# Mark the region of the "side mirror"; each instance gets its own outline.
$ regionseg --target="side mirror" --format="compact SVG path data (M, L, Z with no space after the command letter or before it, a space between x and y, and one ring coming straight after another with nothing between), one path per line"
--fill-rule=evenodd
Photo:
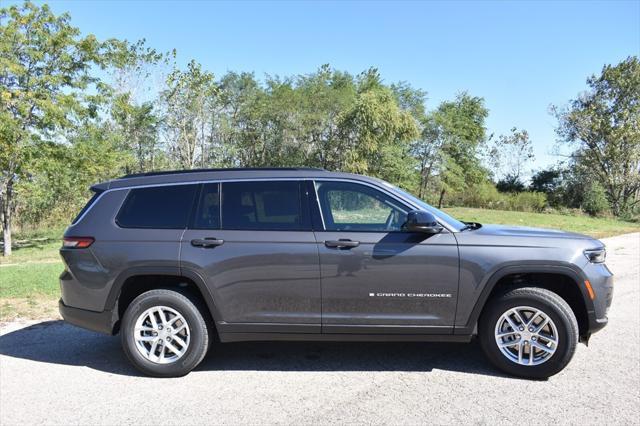
M408 211L407 220L403 226L404 229L410 232L417 232L431 234L435 234L440 233L443 229L443 227L439 225L434 215L426 211L420 210Z

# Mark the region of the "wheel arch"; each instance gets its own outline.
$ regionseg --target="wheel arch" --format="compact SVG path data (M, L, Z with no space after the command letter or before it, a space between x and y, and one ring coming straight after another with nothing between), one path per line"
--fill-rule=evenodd
M476 302L466 323L461 327L456 327L455 334L470 334L474 333L481 314L489 301L498 293L505 289L517 286L531 286L545 288L555 292L569 304L578 320L581 338L588 339L590 319L594 314L594 305L584 284L585 278L579 269L571 265L554 265L543 264L539 265L513 265L505 266L495 271L487 280ZM534 281L543 277L556 277L557 281Z
M177 282L183 279L187 285L192 285L197 294L207 308L208 314L214 322L214 327L220 320L220 315L212 296L205 283L205 281L197 272L185 268L165 266L159 267L133 267L121 272L114 281L105 304L105 310L112 311L115 317L113 334L118 332L118 327L123 311L126 307L123 304L124 301L127 306L131 301L129 296L125 302L122 297L128 286L133 285L137 280L152 277L160 278L156 285L151 284L147 285L137 292L131 294L139 294L144 291L154 288L167 288L166 281L164 283L162 278L173 279Z

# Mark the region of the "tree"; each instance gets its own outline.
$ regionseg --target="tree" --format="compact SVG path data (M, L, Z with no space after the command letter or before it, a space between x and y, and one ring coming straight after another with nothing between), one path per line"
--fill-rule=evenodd
M129 93L114 96L111 108L111 114L117 128L117 133L120 144L124 147L129 149L133 152L135 160L135 171L142 172L155 169L156 163L155 161L158 142L158 138L160 123L160 117L157 116L154 110L154 106L152 102L145 102L139 105L135 105L132 101Z
M484 123L488 113L482 98L472 96L464 92L456 96L455 100L442 102L436 111L432 112L423 123L424 127L420 140L416 141L413 146L413 153L418 152L420 161L422 167L421 178L423 185L429 182L439 191L438 206L442 206L447 192L461 191L463 188L479 184L487 180L487 170L483 167L479 158L479 150L486 141L486 129Z
M131 154L124 150L106 123L97 123L93 120L87 120L64 136L68 143L46 142L39 144L39 155L35 157L29 165L29 179L21 179L16 185L16 191L19 195L16 210L16 217L23 228L34 225L38 227L55 226L70 220L69 216L78 212L87 200L90 194L89 187L97 182L108 180L121 173L132 158Z
M520 180L518 176L507 174L506 176L498 181L496 185L497 190L501 192L508 192L513 193L522 192L526 189L524 183Z
M548 199L552 205L567 207L582 210L592 215L598 215L610 209L608 203L606 195L603 188L599 183L591 166L584 162L585 157L581 155L576 155L565 165L554 170L560 174L560 178L554 178L552 184L543 186L554 191L548 194Z
M89 86L99 81L90 74L91 66L102 63L101 53L109 45L98 42L94 36L81 37L78 29L70 25L70 17L66 14L55 16L46 4L40 7L28 2L23 5L0 9L0 179L0 196L4 249L5 257L11 254L12 219L16 203L15 186L30 173L29 167L38 155L41 144L56 137L56 132L72 126L74 117L96 113L95 96L87 95Z
M410 142L419 136L419 131L416 122L410 113L400 108L391 89L382 85L377 69L371 69L358 76L356 99L352 106L342 114L339 125L341 137L346 143L342 153L343 163L339 169L350 172L371 174L396 184L399 184L408 178L413 169L413 159L409 156Z
M334 70L328 65L323 65L317 72L297 78L297 89L300 93L299 99L302 125L305 130L302 133L301 143L310 143L311 157L312 161L307 165L336 170L342 166L342 153L345 141L341 136L340 124L345 112L354 106L357 95L357 87L353 76L347 73Z
M210 150L217 153L216 157L211 163L217 166L226 166L239 167L246 164L241 158L244 151L244 146L251 143L245 139L245 129L255 128L255 116L256 106L264 96L264 90L260 86L253 73L242 72L244 73L228 72L218 81L218 93L214 107L214 132Z
M203 168L207 163L210 156L208 148L212 139L213 126L212 119L213 104L218 90L213 74L203 69L200 64L192 60L188 64L186 72L176 69L170 73L167 79L167 88L163 94L166 111L165 128L169 145L181 168L191 169L199 165Z
M110 62L114 65L109 69L111 86L109 93L109 103L110 115L113 121L112 126L103 129L113 132L121 149L131 151L136 163L127 166L127 173L135 171L141 172L155 169L157 165L158 143L161 120L158 104L158 80L165 78L164 73L171 59L175 57L175 51L164 54L159 53L154 49L146 47L144 39L132 44L118 42L120 48L111 52Z
M559 189L562 183L562 171L554 167L555 168L544 169L537 172L531 178L530 190L536 192L543 192L549 195Z
M382 84L376 69L368 70L356 77L335 70L324 64L315 73L285 78L267 76L264 85L260 85L251 74L228 73L219 81L214 103L214 129L212 143L232 148L224 150L230 163L241 166L292 166L301 165L374 174L397 183L404 183L413 176L414 161L409 152L409 142L417 136L417 126L410 110L419 108L418 101L411 99L411 89L406 85L393 90Z
M558 167L553 167L541 170L533 174L529 187L529 191L545 193L550 204L554 206L557 206L561 204L564 191L564 187L563 170Z
M411 144L411 155L418 160L419 174L418 196L421 198L425 197L432 175L437 164L441 164L441 151L444 140L440 136L438 125L433 114L429 114L421 120L422 130L419 137Z
M561 143L577 148L571 156L580 157L580 162L589 166L595 178L604 191L613 214L618 215L631 211L640 201L640 60L635 56L628 58L617 65L606 65L599 76L592 75L587 81L589 91L572 100L567 108L560 110L556 107L554 111L559 121L558 133L561 138Z
M527 164L531 164L535 158L532 143L526 130L519 130L514 126L509 135L500 135L490 150L489 157L495 173L496 178L500 179L505 182L519 182L524 190L524 186L521 182L524 174L528 172Z

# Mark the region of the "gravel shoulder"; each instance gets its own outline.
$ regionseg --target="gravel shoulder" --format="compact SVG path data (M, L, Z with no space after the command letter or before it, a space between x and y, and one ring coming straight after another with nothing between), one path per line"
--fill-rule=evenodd
M244 343L218 345L199 367L188 376L177 379L153 379L140 376L128 363L120 348L118 337L108 337L73 327L57 320L11 322L0 327L0 425L27 424L300 424L353 423L357 424L474 423L576 423L637 424L640 415L640 232L604 239L609 251L607 263L615 275L615 293L608 327L592 337L588 347L581 345L567 369L546 381L533 382L506 377L495 371L483 357L478 344L384 343Z

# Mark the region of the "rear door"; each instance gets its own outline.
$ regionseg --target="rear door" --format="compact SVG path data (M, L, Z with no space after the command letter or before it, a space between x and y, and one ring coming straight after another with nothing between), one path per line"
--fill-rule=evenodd
M458 251L455 237L446 230L436 235L406 232L401 229L411 208L397 198L381 189L363 183L325 180L315 183L324 230L315 233L320 255L322 283L322 313L323 333L452 333L458 289Z
M220 332L320 332L320 287L318 253L310 223L306 185L303 181L289 180L270 181L241 181L204 184L198 197L197 206L189 228L185 232L181 245L181 266L194 271L204 277L221 317Z

